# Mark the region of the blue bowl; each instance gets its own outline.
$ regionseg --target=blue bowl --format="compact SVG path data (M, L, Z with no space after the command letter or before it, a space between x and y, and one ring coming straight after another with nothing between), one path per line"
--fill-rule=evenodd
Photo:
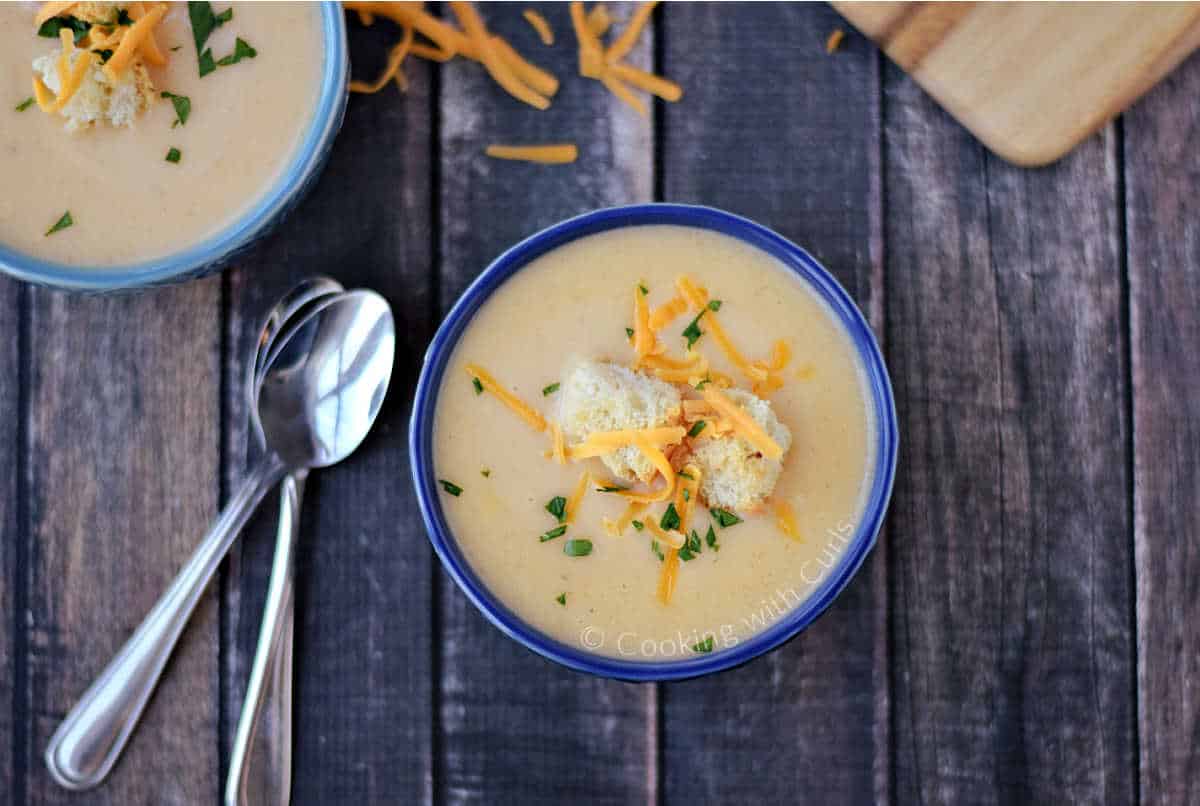
M466 290L440 326L427 352L417 387L409 434L410 460L419 505L432 544L447 572L479 610L501 631L542 656L576 670L624 680L651 681L694 677L738 666L784 643L812 623L848 584L874 544L889 502L897 462L898 431L892 390L884 361L869 326L845 290L816 260L803 249L755 222L713 208L671 204L648 204L599 210L562 222L524 240L501 255ZM771 627L726 650L670 662L632 661L598 655L554 640L528 624L495 597L472 570L452 538L437 492L432 445L434 414L441 382L453 349L477 311L501 284L537 257L576 239L618 228L648 225L677 225L716 231L739 239L775 257L802 278L826 302L849 333L867 375L876 428L872 482L859 525L840 560L810 595Z
M82 291L105 291L163 284L194 278L220 269L253 246L272 230L314 184L327 159L345 112L349 71L348 46L344 16L340 3L325 1L320 9L323 39L325 45L320 88L312 119L290 162L272 187L231 225L200 243L173 254L128 266L98 266L72 265L42 260L0 245L0 270L26 282Z

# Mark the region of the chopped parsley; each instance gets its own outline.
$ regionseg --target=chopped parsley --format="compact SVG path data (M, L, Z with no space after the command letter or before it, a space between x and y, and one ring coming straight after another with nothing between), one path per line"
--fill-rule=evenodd
M702 550L702 545L701 538L695 530L692 530L685 540L684 546L680 548L679 553L680 560L685 561L690 561L700 554Z
M665 556L661 549L659 542L656 540L652 540L650 545L652 553L656 555L659 561L665 561Z
M687 436L695 438L703 431L706 426L706 421L698 419L687 433ZM705 381L701 381L701 383L705 383Z
M203 77L213 72L217 69L217 65L212 54L211 48L203 51L198 58L198 68L199 76Z
M106 63L112 56L114 52L110 49L102 49L95 52L100 56L102 64Z
M714 645L713 636L709 635L702 641L692 646L692 651L699 653L709 653L713 651Z
M567 556L578 557L586 556L591 553L593 546L592 541L585 539L574 539L566 541L564 545L564 552Z
M166 154L165 160L172 163L179 163L181 159L181 154L180 150L174 147L171 147Z
M22 101L14 107L15 111L20 112L24 111L34 104L34 97L28 97Z
M177 45L177 46L172 47L169 49L171 52L175 52L183 48L182 47L182 46Z
M70 211L66 211L62 215L44 234L45 237L70 227L73 226L73 220Z
M478 377L472 377L472 384L477 395L483 394L484 388L481 382Z
M682 470L677 472L677 476L690 480L694 480L694 476L687 472Z
M237 63L243 59L253 58L257 56L257 51L242 39L239 36L235 41L235 48L233 53L222 58L216 63L220 66L229 66Z
M168 91L162 91L159 96L171 100L173 106L177 117L175 122L172 124L172 128L178 125L185 125L190 115L191 107L190 97L175 94Z
M660 521L660 527L665 531L669 531L677 529L680 524L680 518L674 506L674 503L670 503L664 513Z
M742 522L742 519L733 513L727 510L719 508L713 508L709 510L712 516L722 528L727 528Z
M545 509L556 518L559 523L564 522L566 511L566 499L561 496L556 496L546 504Z
M481 475L485 478L490 477L491 473L490 469L486 468L482 468L480 471Z
M721 308L722 302L721 300L710 300L707 305L708 309L714 312L718 312Z
M699 381L695 386L695 390L702 390L705 385L711 383L711 377L706 377Z
M548 396L558 391L560 387L560 383L556 382L547 386L543 388L542 392L543 396Z
M539 538L539 542L546 542L555 539L564 535L567 530L568 526L564 524L552 529L542 534Z
M720 546L719 546L716 534L711 524L710 525L706 535L705 540L709 548L714 551L719 551Z
M190 1L188 5L188 12L197 54L202 54L205 50L204 46L212 32L225 23L230 21L233 16L233 8L229 8L219 14L214 14L211 3Z
M438 482L448 494L456 497L460 496L463 491L463 488L447 480L439 479Z
M626 326L625 330L627 337L631 339L634 337L635 333L634 329Z
M630 488L620 485L612 484L594 488L596 492L607 493L618 492L627 490Z
M687 347L691 348L694 344L703 334L698 325L700 320L706 311L701 309L701 312L696 316L682 333L682 335L687 341Z
M119 8L113 21L104 26L113 28L121 26L131 26L135 23L124 8Z
M685 487L682 491L683 497L685 502L690 501L690 491Z
M566 606L566 592L560 594L556 597L556 601L562 606Z
M74 43L78 44L89 32L91 24L73 16L53 17L47 20L42 24L37 32L38 36L57 39L61 29L66 28L74 31Z
M638 287L641 294L644 296L648 295L648 289L643 283L639 283Z
M635 519L631 521L632 526L638 531L642 531L645 527L641 521Z

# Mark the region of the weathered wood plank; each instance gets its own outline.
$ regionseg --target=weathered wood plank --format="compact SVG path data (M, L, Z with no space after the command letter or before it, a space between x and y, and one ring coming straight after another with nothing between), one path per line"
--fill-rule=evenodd
M852 34L833 57L826 54L823 42L842 21L826 7L779 4L753 7L681 3L665 7L664 71L686 89L682 103L666 107L662 158L665 199L715 205L763 222L811 250L840 280L869 315L877 332L882 329L879 164L880 139L878 57L870 43ZM822 619L786 646L735 671L665 688L663 729L666 802L787 802L808 794L827 803L887 802L889 795L886 557L888 537L884 534L856 580Z
M524 4L482 7L489 26L504 35L531 60L558 76L563 85L549 110L539 113L502 94L478 65L454 61L442 72L441 247L443 259L440 304L445 311L465 286L502 250L520 239L563 218L595 208L650 199L652 191L652 144L650 124L610 96L600 84L578 77L575 48L566 5L534 4L548 19L559 37L554 48L544 48L520 14ZM602 680L568 672L534 656L490 626L446 576L439 575L442 632L440 796L448 803L559 803L575 801L622 804L656 800L655 688ZM489 142L556 142L578 142L580 162L569 166L539 166L493 161L482 154ZM640 42L632 61L649 65L649 34ZM629 7L616 7L617 16L628 16Z
M326 170L312 193L269 241L229 276L225 401L227 490L245 472L248 438L244 388L245 366L263 316L281 294L307 275L326 274L349 288L372 287L392 304L398 335L395 371L381 416L363 448L339 466L310 475L306 490L298 557L295 663L293 803L429 803L432 785L431 628L431 552L428 547L408 477L406 426L416 374L434 325L430 172L433 116L430 69L409 63L405 68L413 84L407 96L390 86L375 96L351 96L346 120ZM257 639L274 543L276 507L271 504L246 534L231 563L226 586L223 759L226 766ZM367 30L348 17L356 75L373 76L399 32L384 20Z
M1116 144L1112 126L1048 170L1017 169L990 155L897 69L887 65L884 100L888 344L904 443L892 510L892 616L896 798L904 802L991 803L1131 803L1136 795L1130 523L1128 502L1127 393L1122 317Z
M0 431L0 792L12 793L13 799L23 796L24 776L17 770L13 750L24 730L25 705L17 675L24 663L16 637L24 634L23 613L18 611L19 555L21 547L20 463L22 455L20 443L23 434L20 415L21 391L20 351L22 346L21 308L25 290L21 284L5 279L0 281L0 422L4 423Z
M1200 212L1196 201L1200 166L1194 143L1200 134L1200 114L1193 100L1200 85L1200 59L1194 57L1129 112L1124 121L1133 394L1134 493L1136 555L1141 798L1143 803L1192 803L1200 801L1200 701L1195 684L1200 677L1200 587L1200 551L1195 532L1200 516L1200 404L1195 394L1200 384Z
M51 781L40 759L48 738L65 713L150 609L216 515L219 465L220 279L210 279L129 296L85 297L38 289L30 290L28 425L29 465L25 481L28 607L26 700L31 721L25 753L28 799L38 803L65 803L73 799ZM133 739L105 785L90 795L92 803L139 803L190 804L215 801L217 794L217 599L211 592L202 600Z

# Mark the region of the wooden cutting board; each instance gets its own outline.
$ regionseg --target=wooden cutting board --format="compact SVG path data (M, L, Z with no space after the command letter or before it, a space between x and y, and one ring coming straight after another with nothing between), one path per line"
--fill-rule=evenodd
M1040 165L1052 162L1121 112L1200 45L1200 3L955 3L833 2L833 6L860 31L873 40L947 110L997 154L1019 165Z

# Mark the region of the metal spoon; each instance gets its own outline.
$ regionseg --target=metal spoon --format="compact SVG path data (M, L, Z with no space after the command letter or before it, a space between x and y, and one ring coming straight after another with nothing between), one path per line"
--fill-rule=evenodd
M292 653L294 618L294 555L306 470L286 476L280 487L280 504L275 553L257 646L234 741L226 786L225 802L229 804L288 804L290 800L291 765ZM263 447L261 423L257 419L257 394L267 367L275 354L277 332L295 326L295 320L310 322L297 312L322 307L337 297L343 287L329 278L314 278L299 285L282 300L279 317L269 316L265 323L248 389L255 398L251 400L252 428ZM255 746L260 733L276 740ZM256 775L251 779L252 760L258 758Z
M394 361L394 323L386 300L371 291L353 291L306 316L306 324L291 332L266 371L257 406L268 448L162 598L51 737L44 759L54 780L68 789L87 789L97 784L108 774L127 741L188 618L231 543L267 491L289 473L334 464L349 455L365 438L382 404Z
M294 600L291 593L294 577L294 550L306 471L286 476L280 486L280 506L274 557L259 638L232 752L227 791L243 793L241 802L288 804L290 797L291 761L292 665L293 656ZM260 448L265 449L265 440L258 414L258 394L270 357L299 321L307 320L302 314L343 291L341 284L328 277L315 277L304 280L284 295L263 322L254 362L247 365L247 391L250 428ZM260 758L252 799L250 795L252 781L249 777L252 758ZM261 732L276 739L255 749L252 745ZM273 788L277 794L273 799L267 793ZM259 727L265 717L265 732Z

